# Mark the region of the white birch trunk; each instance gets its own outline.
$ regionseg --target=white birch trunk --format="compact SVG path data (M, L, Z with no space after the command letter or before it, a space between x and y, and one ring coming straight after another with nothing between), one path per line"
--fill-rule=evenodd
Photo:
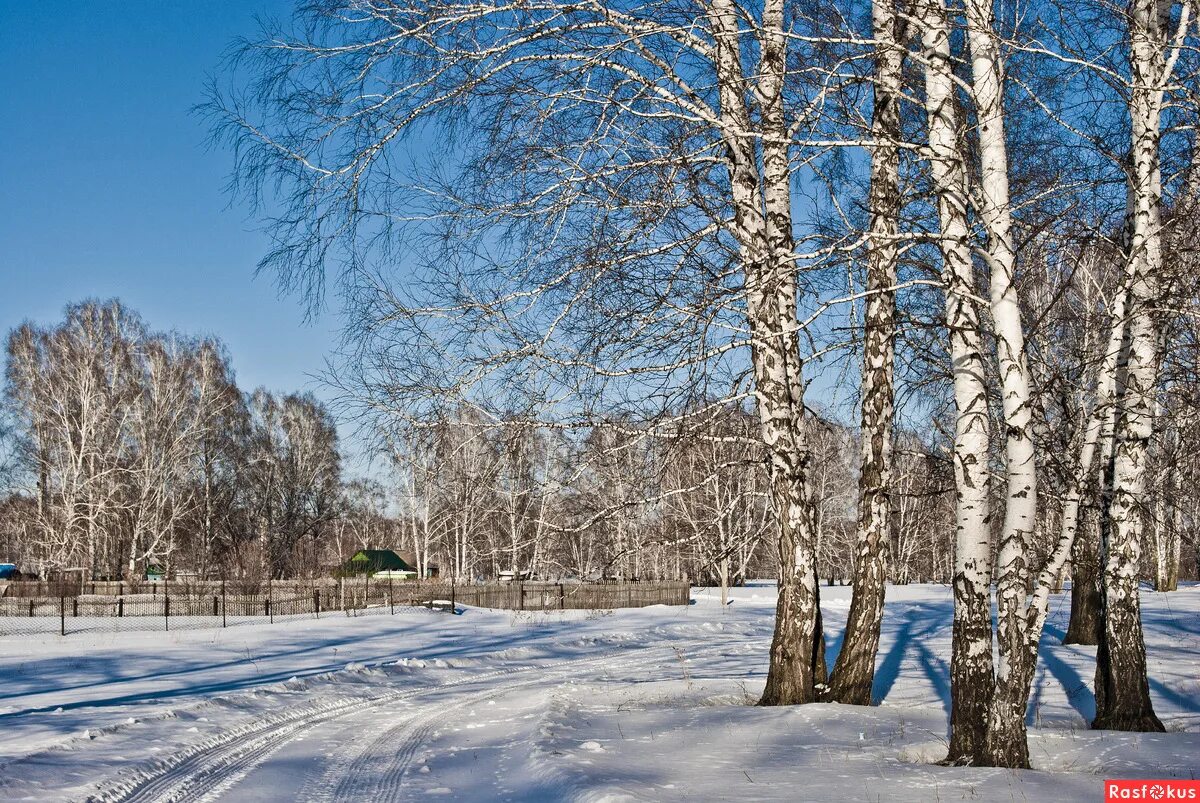
M871 293L866 300L861 400L861 461L855 583L843 641L830 681L830 699L846 704L870 705L884 603L891 524L890 499L893 404L894 400L893 377L895 327L896 237L901 200L898 186L902 52L897 42L895 9L892 0L874 0L872 7L873 32L876 42L871 175L869 195L870 233L866 290Z
M765 706L814 702L818 604L815 583L815 543L811 507L806 490L809 450L804 429L803 384L797 339L796 283L792 241L790 167L783 103L783 81L786 65L783 0L770 0L764 5L759 43L760 55L756 84L762 119L752 122L746 99L747 80L742 60L738 10L732 0L713 0L707 11L715 42L714 54L734 213L734 231L739 243L747 291L747 314L752 336L751 351L760 434L769 458L772 502L778 519L779 594L767 681L761 701ZM759 171L754 139L749 133L762 130L762 167Z
M1162 0L1132 0L1129 7L1131 155L1128 221L1130 228L1126 268L1128 292L1129 335L1121 360L1123 384L1117 392L1117 416L1108 510L1109 526L1102 529L1104 623L1097 656L1096 686L1097 712L1093 728L1160 732L1164 728L1154 713L1149 694L1138 590L1138 576L1144 532L1144 510L1148 448L1153 433L1159 366L1159 324L1157 318L1162 268L1161 193L1159 143L1165 86L1173 70L1174 55L1167 55L1171 2ZM1184 4L1177 34L1190 27L1190 4Z
M1005 432L1005 504L996 569L998 605L996 687L989 710L986 761L990 765L1028 767L1028 752L1024 721L1037 644L1031 649L1027 638L1025 612L1030 560L1029 550L1037 515L1037 476L1031 425L1030 375L1025 358L1023 320L1015 285L1016 255L1012 238L1012 219L1005 126L1004 73L991 0L968 0L965 4L977 121L980 172L978 208L987 237L987 259L990 269L990 295Z
M954 462L956 493L956 537L953 581L954 621L951 667L951 734L948 761L959 763L979 763L983 756L987 715L993 684L990 599L991 568L988 457L990 435L982 337L968 230L966 173L959 141L960 121L955 102L948 17L943 0L920 0L917 10L921 21L931 174L938 205L945 288L946 320L949 333L956 415Z

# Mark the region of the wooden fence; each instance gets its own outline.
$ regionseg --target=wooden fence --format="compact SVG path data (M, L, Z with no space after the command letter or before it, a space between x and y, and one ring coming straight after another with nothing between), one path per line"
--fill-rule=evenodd
M356 610L383 607L416 607L440 599L456 604L510 610L588 610L689 604L690 585L682 581L654 581L585 583L518 582L463 585L439 581L373 580L369 578L304 580L287 580L258 584L227 583L211 581L123 583L119 582L71 583L20 581L9 583L0 602L0 617L78 616L225 616L264 616Z
M535 582L522 582L459 586L422 583L422 587L409 597L423 601L429 599L448 599L457 603L479 607L513 610L541 610L574 609L589 610L643 607L651 605L688 605L691 586L685 582L671 581L563 584Z

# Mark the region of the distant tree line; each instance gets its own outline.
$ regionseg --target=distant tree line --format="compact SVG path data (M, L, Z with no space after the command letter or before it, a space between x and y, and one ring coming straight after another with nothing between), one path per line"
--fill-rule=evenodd
M754 419L744 408L718 407L705 414L703 427L674 438L655 437L652 425L627 418L601 421L583 431L566 430L514 417L495 422L462 407L388 433L402 542L423 568L431 562L453 577L495 576L503 570L545 576L681 578L725 588L755 577L770 577L777 569L770 536L772 520L762 448L753 440ZM952 549L948 531L953 501L948 466L914 437L900 465L893 569L895 581L949 581ZM854 574L855 433L850 429L827 421L816 438L823 458L817 464L821 543L820 575L831 583L848 582Z
M63 322L48 328L26 323L9 334L6 355L6 399L12 469L0 524L6 550L27 571L78 571L94 578L140 579L151 564L172 573L186 570L207 578L227 571L238 576L279 577L307 562L322 563L343 493L336 427L327 409L310 394L277 395L263 389L246 394L236 386L227 352L218 340L150 331L137 314L115 301L69 305Z
M328 573L359 548L399 548L412 556L423 576L432 569L459 580L496 577L502 572L540 576L684 578L725 587L775 573L765 469L751 414L739 405L714 406L686 436L657 438L647 423L615 418L580 432L513 417L496 425L466 408L447 409L440 417L375 434L383 460L371 478L344 478L335 420L315 396L240 390L224 347L218 340L151 331L136 313L114 300L69 305L63 321L53 326L21 325L7 338L6 466L0 522L0 549L30 573L81 572L92 578L140 579L149 567L200 578L283 578ZM910 493L897 494L895 580L948 580L951 542L927 537L931 529L944 530L951 514L950 480L936 458L914 437L897 476ZM828 421L819 433L820 572L831 584L853 577L854 432Z

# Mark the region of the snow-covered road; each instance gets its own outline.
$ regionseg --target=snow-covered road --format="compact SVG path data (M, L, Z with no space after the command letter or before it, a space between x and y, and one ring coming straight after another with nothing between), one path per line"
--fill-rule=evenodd
M737 589L734 604L722 610L712 591L696 590L697 605L589 613L528 614L470 609L461 617L423 611L178 633L134 633L0 642L0 796L7 800L191 801L400 801L442 795L455 800L926 800L1096 800L1104 777L1196 777L1200 769L1200 587L1144 599L1155 705L1171 733L1150 736L1089 732L1093 649L1057 645L1065 620L1065 598L1056 598L1030 713L1032 753L1038 772L933 767L944 754L948 698L949 594L939 587L891 588L876 687L880 707L813 706L767 710L748 705L762 688L774 601L773 587ZM848 589L822 589L833 654L848 601Z

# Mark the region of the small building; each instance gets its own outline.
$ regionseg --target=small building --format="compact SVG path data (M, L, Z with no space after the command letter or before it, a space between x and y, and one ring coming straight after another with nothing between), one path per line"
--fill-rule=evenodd
M401 550L397 552L404 561L413 567L417 567L419 562L414 552ZM425 579L437 578L440 572L440 568L437 564L427 563L426 566Z
M411 580L416 578L417 574L416 570L385 570L383 571L374 573L369 576L376 580Z
M527 571L514 571L506 570L498 573L498 580L503 583L520 582L528 581L531 577L531 572Z
M351 576L378 576L382 574L385 579L389 577L406 579L416 576L417 570L403 559L394 550L380 550L364 549L355 553L339 570L341 574Z

